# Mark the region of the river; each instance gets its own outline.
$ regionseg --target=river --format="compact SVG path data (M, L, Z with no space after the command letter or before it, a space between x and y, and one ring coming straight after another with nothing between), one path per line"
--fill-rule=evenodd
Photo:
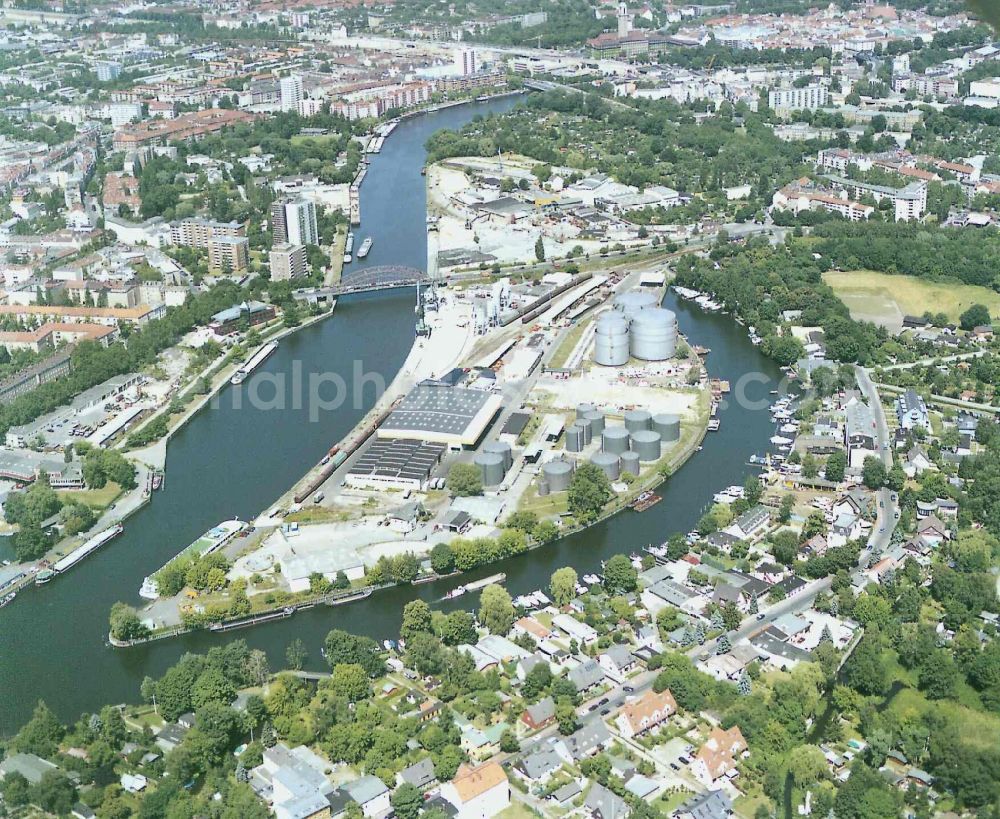
M0 736L16 732L40 697L65 721L106 703L137 701L142 677L160 675L186 651L200 651L238 637L267 652L274 668L282 664L287 643L300 637L311 651L307 666L322 667L319 649L328 630L337 626L381 639L397 635L403 605L418 596L434 602L455 584L455 580L386 590L360 602L337 608L319 607L273 623L225 635L200 632L127 650L114 650L106 645L108 610L117 599L135 603L141 579L215 523L231 517L252 518L288 489L332 444L348 433L374 401L374 392L362 396L364 400L310 422L308 408L275 410L234 407L229 387L216 406L203 409L172 439L168 450L165 485L149 505L127 521L125 534L45 587L27 589L0 612ZM671 532L691 530L715 490L744 480L748 455L763 451L774 429L767 412L750 410L731 401L720 412L721 430L706 437L704 448L660 488L664 500L642 515L628 511L550 546L470 574L471 579L501 570L508 574L507 588L515 595L546 586L552 570L571 563L581 574L598 569L601 559L663 541ZM424 178L418 173L424 162L426 139L439 128L457 128L477 114L509 109L516 98L462 106L404 120L374 158L362 189L362 224L354 233L374 236L374 247L364 265L397 264L424 267L426 254ZM357 361L389 382L405 358L412 340L413 294L405 290L342 298L333 317L283 340L279 349L262 367L262 372L289 376L296 361L304 373L335 372L348 379ZM692 342L712 349L707 365L712 376L735 380L744 373L758 372L775 382L782 373L748 341L745 331L726 316L707 314L670 294L665 301ZM769 385L756 383L747 396L765 404ZM447 607L475 605L474 598L460 598Z

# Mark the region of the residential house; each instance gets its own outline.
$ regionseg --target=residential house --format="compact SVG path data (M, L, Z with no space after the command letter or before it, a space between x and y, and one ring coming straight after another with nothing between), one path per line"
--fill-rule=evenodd
M860 538L863 532L863 521L855 515L843 513L837 516L829 528L826 540L830 548L837 548L843 546L848 542Z
M853 396L845 406L846 421L845 426L845 442L848 452L848 462L850 467L859 469L863 466L864 458L878 453L875 433L876 427L874 418L870 407Z
M770 510L761 504L744 513L723 531L742 540L753 541L762 536L767 530L770 524Z
M532 638L536 643L551 638L552 632L533 617L522 617L513 623L512 630L515 636L524 634Z
M676 608L689 614L695 614L701 611L707 602L707 598L703 595L688 588L672 580L664 580L659 581L641 592L640 597L642 604L653 616L668 606Z
M930 429L928 410L924 401L913 389L909 389L896 399L895 405L898 423L900 428L908 431L918 428L926 430Z
M931 515L917 522L917 534L935 546L939 545L944 539L950 539L950 529L935 515Z
M0 763L0 782L12 773L17 773L23 776L30 785L36 785L47 772L58 770L58 766L32 753L12 753Z
M920 446L915 445L910 448L906 455L906 458L902 465L902 469L907 476L911 478L928 470L937 468Z
M461 765L452 781L441 785L441 795L458 810L454 819L490 819L510 806L510 785L506 774L500 764L494 761L486 763L474 768L466 764Z
M717 727L712 730L707 740L698 751L691 766L692 772L698 780L707 786L711 786L723 777L731 778L736 773L736 762L748 754L748 746L738 726L734 726L727 730Z
M598 633L590 626L581 622L568 614L561 613L554 616L552 620L552 625L582 646L594 643L598 638Z
M545 746L525 755L514 767L515 772L530 784L539 785L545 785L562 766L565 762L552 747Z
M408 766L396 774L397 785L410 784L425 794L437 784L432 757L426 757Z
M627 819L630 812L628 803L608 789L596 782L591 788L586 797L583 808L585 814L595 819Z
M311 817L335 816L345 809L347 801L346 795L337 790L323 772L331 765L304 745L291 749L280 743L264 750L262 764L251 771L250 784L259 797L268 803L278 819L307 819Z
M167 724L157 733L155 741L157 745L164 753L168 753L179 745L180 745L187 733L189 729L178 724Z
M622 706L614 720L620 734L625 738L629 739L653 729L669 719L677 710L676 700L668 689L658 693L651 689L638 698Z
M507 727L505 723L498 723L481 730L474 726L466 724L461 730L460 747L470 758L477 760L485 760L499 752L501 736Z
M606 651L599 655L598 662L606 675L616 682L621 682L637 665L637 659L628 646L624 644L613 644Z
M552 697L545 697L537 703L527 706L521 717L521 721L532 731L538 730L547 725L555 719L555 704Z
M360 806L365 817L374 817L388 812L390 808L390 791L378 777L368 774L344 785L344 790L350 799Z
M592 658L588 658L569 671L567 677L574 685L578 692L582 693L598 685L604 681L605 677L604 671L600 664Z
M572 764L594 755L610 746L612 742L612 736L602 720L593 720L584 724L573 734L567 737L563 737L556 741L553 747L566 762Z
M705 791L698 794L682 804L677 810L675 816L679 819L727 819L733 815L733 805L731 799L723 789Z

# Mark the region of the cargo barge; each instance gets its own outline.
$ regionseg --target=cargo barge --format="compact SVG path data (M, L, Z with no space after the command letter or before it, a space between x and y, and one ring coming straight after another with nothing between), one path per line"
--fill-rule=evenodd
M53 564L52 569L57 575L71 568L90 554L123 532L123 525L119 523L93 536L81 545Z
M271 341L263 345L251 356L246 360L234 374L231 379L231 384L236 385L240 384L265 360L278 348L278 341Z
M506 573L498 573L482 579L459 586L447 593L442 599L447 600L454 599L468 593L478 591L492 584L502 584L506 579Z

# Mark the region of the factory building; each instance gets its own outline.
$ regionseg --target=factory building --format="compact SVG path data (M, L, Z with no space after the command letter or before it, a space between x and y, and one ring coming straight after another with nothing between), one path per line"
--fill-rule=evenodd
M447 447L439 443L417 440L402 440L377 439L364 453L351 468L345 478L347 485L358 488L387 489L420 489L425 486L433 470L440 462Z
M420 383L394 408L377 433L380 438L409 439L441 443L454 450L474 447L481 439L502 408L501 396L492 392L451 385L429 380Z

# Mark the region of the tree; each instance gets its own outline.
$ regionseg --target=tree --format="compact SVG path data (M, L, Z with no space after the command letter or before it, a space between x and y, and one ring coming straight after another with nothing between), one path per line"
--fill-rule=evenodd
M339 664L357 664L364 668L369 677L374 678L383 674L385 670L385 665L380 655L380 649L377 643L371 638L352 634L339 629L333 629L327 635L324 645L326 658L331 668Z
M391 795L390 802L396 816L400 819L417 819L423 805L423 795L417 787L405 781Z
M724 606L722 610L722 614L725 628L730 631L737 629L742 621L742 613L737 605L734 601L728 601Z
M978 326L987 325L991 325L991 318L989 310L985 305L977 303L972 305L960 315L960 325L962 329L968 331L973 329Z
M400 636L405 640L409 640L417 632L432 633L432 616L430 608L425 601L417 599L409 602L404 607L402 617L402 623L400 627Z
M935 649L923 662L919 671L919 688L931 699L942 699L954 697L960 678L960 673L949 653L943 649Z
M745 499L750 506L754 506L759 503L763 492L763 488L760 479L752 475L746 478L743 486Z
M303 667L308 657L308 651L303 641L299 638L295 638L289 644L286 650L286 661L290 669L295 670L301 670Z
M447 486L452 495L456 497L476 496L482 494L482 477L480 468L474 464L464 463L456 463L450 469L447 478Z
M246 660L244 668L247 680L252 684L258 686L262 686L266 684L270 677L270 671L268 659L266 653L258 648L250 652Z
M452 646L468 643L475 643L477 639L474 618L469 612L460 609L452 612L442 618L439 624L435 627L435 631L445 645Z
M337 695L345 698L350 702L359 702L369 696L371 692L368 676L362 666L353 663L334 665L329 682L331 690Z
M537 262L544 262L546 257L543 238L540 234L535 243L534 250Z
M556 605L560 607L567 605L576 595L576 589L578 581L577 572L571 567L564 567L554 571L550 579L550 592Z
M722 634L719 638L717 644L716 653L720 655L728 653L732 649L731 643L727 634Z
M623 594L636 590L638 581L638 572L626 555L618 554L611 557L605 564L603 582L605 588L609 594Z
M862 470L862 479L865 486L870 489L878 489L883 487L886 481L887 473L886 467L881 459L875 456L867 456L864 460Z
M32 753L43 758L51 756L56 752L58 745L64 734L63 726L43 701L39 700L29 721L18 733L11 744L12 749L22 753Z
M194 708L198 709L209 703L219 703L227 705L234 700L236 695L235 688L220 669L215 667L209 667L196 680L191 691L191 703Z
M830 455L827 460L824 473L826 480L836 483L843 482L847 463L845 453L838 450Z
M577 717L576 710L572 704L568 703L559 703L556 707L555 716L558 726L559 733L565 736L573 734L579 727L579 722Z
M799 788L806 789L814 785L826 776L827 768L827 762L821 750L814 745L802 745L789 752L788 771Z
M520 744L515 734L509 728L502 733L500 740L500 750L505 753L517 753L520 749Z
M791 518L792 513L794 509L795 499L793 495L789 494L784 494L781 499L777 519L780 524L787 524Z
M881 653L880 637L877 628L866 632L844 666L844 678L849 686L864 695L873 695L882 693L886 684L886 672Z
M143 639L149 635L149 628L141 622L135 609L124 602L117 602L112 606L109 618L111 635L115 640L126 641Z
M432 569L438 574L448 574L454 570L455 561L453 552L451 548L447 543L442 542L434 545L431 551L430 557Z
M612 495L609 479L605 473L596 465L588 462L580 465L572 477L568 491L568 506L571 513L582 522L587 523L594 521L598 516Z
M66 775L58 770L49 770L44 773L39 781L31 790L31 800L49 814L64 815L69 813L76 801L77 793L76 788Z
M510 631L514 617L514 610L510 595L500 585L492 584L482 590L480 601L479 620L492 634L505 635Z

